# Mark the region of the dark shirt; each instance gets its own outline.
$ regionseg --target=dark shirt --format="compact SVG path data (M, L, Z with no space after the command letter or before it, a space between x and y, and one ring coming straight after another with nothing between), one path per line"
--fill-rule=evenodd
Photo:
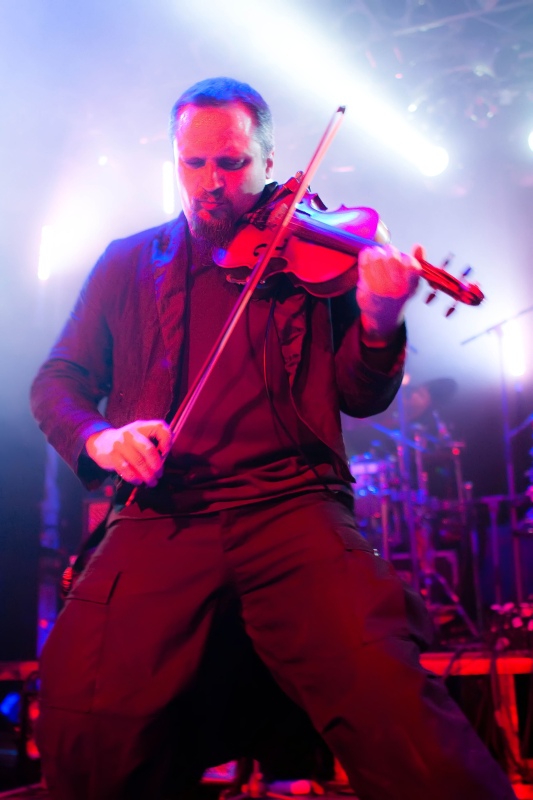
M171 485L179 494L179 510L184 513L214 511L306 490L328 488L351 495L351 489L335 471L328 448L299 418L291 400L288 376L284 366L278 334L272 322L272 306L277 300L274 292L253 297L239 322L175 444L167 462L163 484ZM180 387L182 396L201 369L238 298L240 288L226 280L225 271L215 265L193 265L189 273L185 356L183 374L187 386Z

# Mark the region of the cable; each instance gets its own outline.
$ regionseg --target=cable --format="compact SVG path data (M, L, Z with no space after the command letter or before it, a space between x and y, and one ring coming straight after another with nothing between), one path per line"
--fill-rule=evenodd
M272 323L276 302L278 298L274 291L271 298L271 302L265 333L263 347L263 378L266 393L271 412L286 435L325 491L333 497L338 499L337 494L323 479L318 472L315 465L311 461L307 454L288 429L275 406L271 390L268 381L268 371L267 367L268 355L268 340L270 329Z

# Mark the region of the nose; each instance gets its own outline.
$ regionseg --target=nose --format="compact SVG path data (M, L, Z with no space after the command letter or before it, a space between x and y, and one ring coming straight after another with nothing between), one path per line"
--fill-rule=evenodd
M223 178L217 164L213 163L207 162L204 169L202 179L203 185L203 189L208 192L214 192L224 186Z

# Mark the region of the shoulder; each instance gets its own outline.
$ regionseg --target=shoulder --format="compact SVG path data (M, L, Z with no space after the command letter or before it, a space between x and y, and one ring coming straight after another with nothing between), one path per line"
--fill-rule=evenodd
M120 239L113 240L106 249L102 258L113 259L124 259L147 252L151 254L154 248L164 251L169 247L171 241L176 237L181 238L184 234L186 224L183 215L179 217L161 225L142 231Z
M109 244L89 275L87 281L113 280L122 277L135 275L140 276L147 271L151 271L153 263L165 253L176 249L185 238L186 224L184 216L179 217L161 225L145 230L123 238L114 240Z

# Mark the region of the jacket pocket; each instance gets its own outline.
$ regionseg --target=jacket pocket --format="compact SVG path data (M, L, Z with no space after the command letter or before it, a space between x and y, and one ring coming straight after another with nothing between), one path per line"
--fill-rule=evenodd
M336 529L336 532L341 540L346 550L351 551L363 551L374 554L374 551L370 544L354 526L353 520L351 523L343 524L339 524Z
M69 600L77 600L99 604L107 604L109 601L119 578L119 573L108 575L96 575L92 574L90 568L86 575L82 575L76 582L69 596Z
M46 706L87 713L92 709L96 685L99 677L110 602L120 573L98 576L87 573L77 582L56 622L42 653L40 670L42 703Z

